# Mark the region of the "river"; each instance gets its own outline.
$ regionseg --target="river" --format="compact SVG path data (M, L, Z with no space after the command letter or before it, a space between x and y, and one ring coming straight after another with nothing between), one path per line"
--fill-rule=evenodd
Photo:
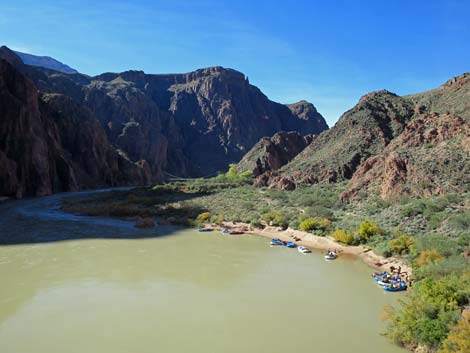
M60 212L59 203L63 197L78 197L72 193L0 204L0 352L13 353L98 352L102 353L207 352L245 353L262 352L397 353L406 351L393 345L380 335L383 328L380 317L383 305L395 303L403 294L383 292L370 277L371 270L359 260L345 257L331 262L325 261L320 253L300 254L294 249L268 246L268 239L255 236L223 236L216 232L200 234L193 230L164 226L143 230L134 228L132 223L118 220L77 216Z

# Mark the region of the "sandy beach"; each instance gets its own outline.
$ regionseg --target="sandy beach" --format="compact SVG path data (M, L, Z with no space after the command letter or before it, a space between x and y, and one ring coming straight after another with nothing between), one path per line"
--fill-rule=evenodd
M402 273L406 272L411 276L412 268L401 259L396 257L392 257L386 258L375 253L369 248L362 246L351 246L338 243L331 237L317 236L313 234L297 230L290 229L282 230L276 227L266 227L263 229L252 230L249 224L241 223L234 223L228 222L223 224L225 227L244 231L248 234L259 235L270 239L274 238L278 238L284 241L293 241L298 245L302 245L313 250L336 250L339 256L344 255L356 256L362 259L366 264L375 269L381 271L390 271L390 267L393 266L396 268L400 266ZM296 238L301 240L294 240Z

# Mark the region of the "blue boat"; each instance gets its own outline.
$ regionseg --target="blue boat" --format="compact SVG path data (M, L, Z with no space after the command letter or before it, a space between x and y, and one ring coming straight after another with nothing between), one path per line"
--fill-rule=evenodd
M273 238L270 243L272 245L285 245L285 243L281 240L278 238Z
M392 285L383 285L382 288L386 291L396 292L401 291L407 290L407 286L405 282L403 281L399 281L401 282L397 282L390 284Z
M284 245L289 248L295 248L298 246L293 242L286 242Z

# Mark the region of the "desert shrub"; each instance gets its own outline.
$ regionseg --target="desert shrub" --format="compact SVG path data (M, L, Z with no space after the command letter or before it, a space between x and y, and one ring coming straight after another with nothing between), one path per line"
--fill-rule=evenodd
M200 221L208 221L211 217L211 213L209 212L202 212L204 213L200 213L197 217L197 220Z
M416 202L414 202L410 204L408 204L401 209L401 215L404 217L414 217L418 215L418 214L422 214L424 208L424 204L420 201Z
M446 198L442 197L434 200L430 199L426 200L416 200L405 206L401 210L402 216L407 217L415 217L418 215L422 215L428 220L435 214L440 212L444 210L452 199L453 198Z
M323 232L327 230L331 224L331 221L325 218L322 218L316 217L314 218L307 218L301 221L299 227L302 231L309 232L313 231L314 230L321 231Z
M435 264L443 261L444 257L435 249L428 249L430 250L425 250L419 254L418 258L415 261L415 265L418 266L422 266L430 264Z
M331 209L320 205L316 205L309 207L305 210L305 214L309 217L313 218L314 217L319 217L323 218L332 219L333 217L333 213Z
M441 234L427 234L424 236L422 236L416 239L416 249L418 253L425 250L434 249L438 251L441 254L446 257L450 256L460 250L458 246L455 241L450 238L446 237Z
M470 229L470 211L469 211L462 213L451 216L448 221L449 223L454 229L459 230L466 230Z
M257 218L252 218L249 222L251 226L252 226L259 229L263 229L265 227L263 223Z
M293 229L299 230L300 229L300 225L301 221L297 218L293 218L289 220L289 227Z
M350 234L349 234L345 231L341 229L337 229L332 234L335 240L341 243L347 244L348 245L353 243L354 237Z
M462 315L462 316L455 326L453 326L449 334L443 343L441 348L438 353L461 353L470 352L470 311L466 310Z
M461 274L468 270L469 266L468 260L459 254L460 255L454 255L448 258L443 259L443 261L432 263L418 267L413 271L413 276L417 279L428 278L432 278L437 279L453 274Z
M387 258L393 255L393 254L389 247L388 248L388 243L387 241L383 241L376 244L375 244L374 248L374 252Z
M222 225L224 221L224 216L223 214L219 214L214 217L213 222L214 223L218 225Z
M393 254L399 254L401 255L408 254L414 245L414 239L408 235L403 233L396 237L398 238L393 239L388 242L388 247Z
M437 229L441 224L447 217L447 214L444 212L438 212L428 216L427 221L427 228L430 230Z
M263 214L262 218L264 222L269 225L275 226L279 226L283 228L287 228L288 224L288 223L285 217L280 212L276 211L271 211L264 214Z

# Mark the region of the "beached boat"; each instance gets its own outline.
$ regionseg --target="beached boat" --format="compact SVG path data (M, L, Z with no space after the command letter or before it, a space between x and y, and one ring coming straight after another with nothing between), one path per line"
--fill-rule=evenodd
M391 283L390 285L383 285L382 288L386 291L396 292L401 291L407 290L407 285L404 281L400 281L400 282Z
M323 257L327 260L333 260L337 258L337 256L335 252L329 252Z
M273 238L270 243L270 245L284 245L284 242L278 238Z
M285 245L285 246L289 248L294 248L298 246L293 242L287 242L283 244Z
M303 246L299 246L298 249L299 252L302 253L311 253L311 250Z
M230 229L224 228L222 230L221 228L221 233L224 234L229 234L230 233Z
M388 272L384 271L385 272L374 272L372 275L373 277L376 281L380 279L385 275L385 276L388 275Z
M232 235L237 235L246 234L242 231L238 231L235 230L231 231L227 234Z
M211 232L214 230L211 228L200 228L199 227L198 232Z

